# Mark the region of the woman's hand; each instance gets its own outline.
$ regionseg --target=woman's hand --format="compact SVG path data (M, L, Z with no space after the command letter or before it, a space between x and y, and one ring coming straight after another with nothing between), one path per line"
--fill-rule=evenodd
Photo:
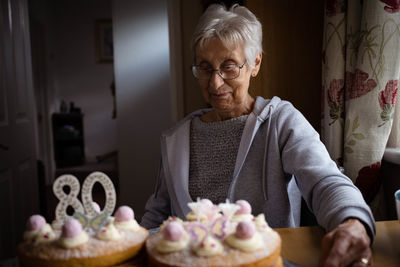
M345 221L333 230L325 235L322 240L322 249L319 261L319 265L324 267L343 266L364 267L373 265L372 258L372 253L370 247L370 239L363 224L359 220L351 218Z

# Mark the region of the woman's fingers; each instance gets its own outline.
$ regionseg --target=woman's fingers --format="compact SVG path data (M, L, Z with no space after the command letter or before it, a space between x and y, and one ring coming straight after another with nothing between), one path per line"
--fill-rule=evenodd
M370 249L357 260L353 262L352 267L360 267L373 266L373 264L372 253Z
M321 244L321 253L319 259L319 266L323 266L328 256L333 244L333 232L330 232L323 237Z
M371 266L372 262L371 251L369 246L370 240L363 225L357 219L350 219L343 223L326 235L324 237L322 241L322 250L320 258L320 266L324 266L328 267L333 266Z

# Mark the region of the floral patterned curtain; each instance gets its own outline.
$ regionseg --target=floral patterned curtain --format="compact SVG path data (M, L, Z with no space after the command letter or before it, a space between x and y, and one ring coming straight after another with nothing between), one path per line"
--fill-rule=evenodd
M400 64L400 0L327 0L325 8L322 73L322 123L321 136L331 156L360 189L365 199L372 209L376 219L384 219L386 215L380 173L381 160L391 134L397 137L398 119L400 110L395 108L399 84Z

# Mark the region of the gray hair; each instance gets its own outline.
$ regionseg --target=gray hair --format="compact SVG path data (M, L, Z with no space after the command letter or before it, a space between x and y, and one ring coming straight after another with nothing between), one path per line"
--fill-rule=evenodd
M229 10L224 6L218 4L214 4L209 6L200 18L192 38L191 46L194 57L195 57L196 46L202 48L210 40L214 38L219 38L228 49L233 49L242 44L248 65L253 68L257 55L262 52L262 26L254 14L245 7L237 5L233 5Z

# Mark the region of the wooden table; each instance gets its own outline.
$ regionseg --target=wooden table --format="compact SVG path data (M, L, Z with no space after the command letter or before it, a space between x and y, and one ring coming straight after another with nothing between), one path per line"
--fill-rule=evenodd
M321 240L324 234L323 229L314 225L313 227L285 228L274 229L281 235L282 241L282 256L286 259L302 266L311 267L318 266L318 260L320 252L320 248ZM372 248L373 254L374 266L381 267L400 266L400 224L398 220L392 221L381 221L376 223L376 236Z

